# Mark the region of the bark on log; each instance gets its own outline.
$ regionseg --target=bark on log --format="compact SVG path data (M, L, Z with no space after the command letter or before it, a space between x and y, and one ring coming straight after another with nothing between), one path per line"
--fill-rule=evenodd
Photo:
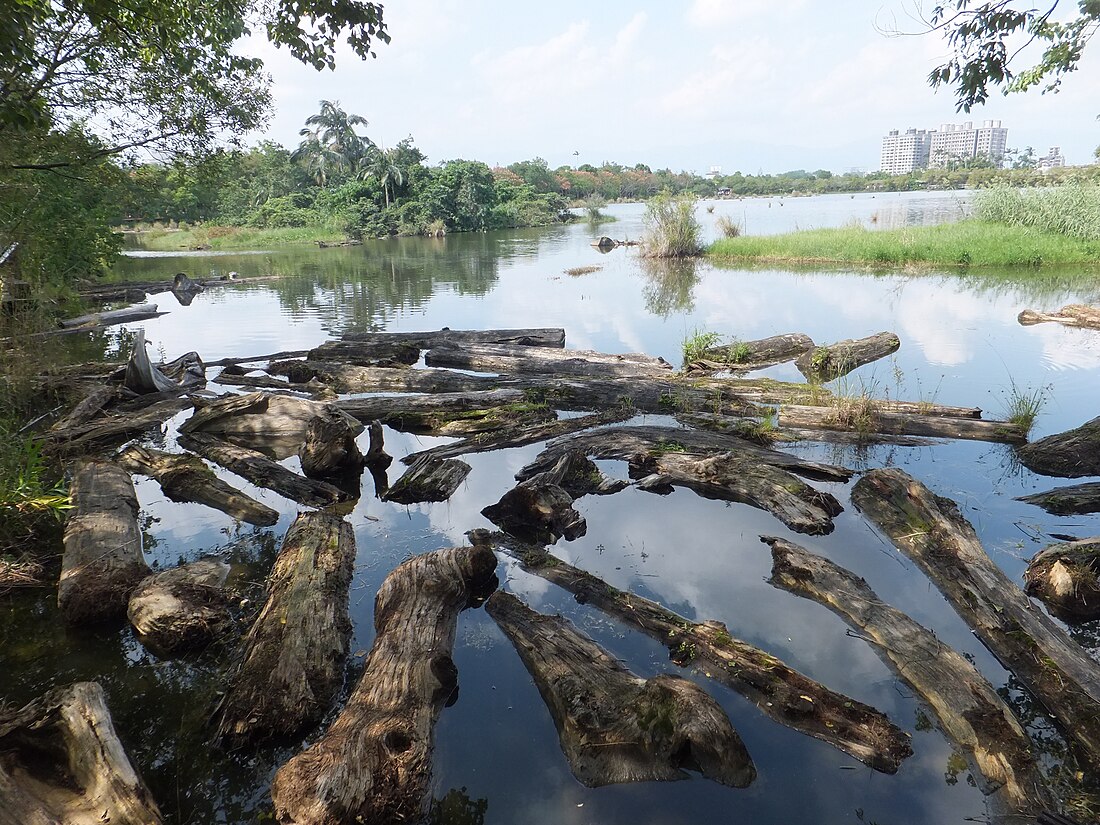
M443 708L457 700L457 672L451 656L458 613L495 589L497 559L488 548L463 547L419 555L398 566L384 581L375 601L375 640L359 682L338 718L315 744L279 769L271 787L278 821L298 825L341 825L351 822L389 823L415 820L421 811L430 780L434 722Z
M333 360L366 367L394 367L409 366L416 363L420 357L420 349L414 343L400 342L371 342L329 341L309 351L307 359L319 361Z
M0 825L160 825L163 817L145 784L133 767L115 731L100 685L93 682L83 682L52 690L18 710L0 711Z
M116 310L96 312L60 321L60 326L65 329L79 328L93 326L108 326L151 319L168 313L159 312L156 304L144 303Z
M1100 617L1100 538L1091 538L1077 541L1051 545L1032 557L1025 573L1025 592L1042 600L1055 615L1068 622L1085 621Z
M229 612L229 598L224 586L229 570L229 564L216 559L204 559L150 576L141 582L130 597L127 615L143 645L163 659L204 648L221 636L231 625L232 619Z
M257 356L233 357L225 358L207 362L206 366L211 367L225 367L262 362L274 362L282 359L301 358L308 355L309 350L298 350L294 351L282 351L275 353Z
M358 478L364 466L364 458L356 442L356 437L363 428L350 425L349 416L327 407L309 422L305 439L298 452L303 473L308 477L318 479L334 478L339 479Z
M739 341L723 346L710 348L705 351L701 360L705 362L713 362L716 366L706 365L705 371L716 369L739 371L750 371L790 361L813 349L815 345L810 336L800 333L790 333L749 341Z
M412 463L408 470L382 495L382 500L405 504L446 501L459 487L471 470L470 464L453 459L442 459L431 456L425 456Z
M773 549L772 585L813 600L835 612L866 639L887 664L930 705L947 737L964 749L984 780L982 789L998 822L1008 822L1011 815L1034 816L1051 802L1033 754L1030 738L992 686L970 662L902 612L882 602L862 578L797 545L776 537L761 537Z
M563 348L565 343L565 330L560 328L505 329L495 330L452 330L445 328L439 331L423 332L403 332L367 333L347 332L342 335L342 340L365 343L409 343L423 349L445 344L463 345L492 344L534 347Z
M524 541L551 545L563 536L570 542L586 534L587 528L585 518L572 508L573 497L558 485L540 481L536 478L521 483L504 494L496 504L485 507L480 513L507 533Z
M621 479L611 479L604 475L595 464L580 451L572 450L565 453L553 467L528 479L523 483L540 484L553 484L562 488L574 499L590 494L601 495L614 494L629 486L629 482Z
M431 367L447 367L514 375L533 374L595 378L647 377L652 378L668 377L673 367L660 359L656 362L635 360L646 356L628 355L615 355L576 350L558 350L546 348L517 348L488 346L462 346L444 345L434 347L425 353L425 363Z
M714 621L694 622L643 597L614 588L599 578L555 558L540 547L525 545L499 533L477 530L468 533L474 544L491 546L518 559L524 569L570 591L579 603L590 605L668 647L671 661L682 667L698 666L707 676L742 694L773 721L828 743L878 771L892 774L912 752L908 737L877 710L831 690L795 670L767 652L731 636L724 624Z
M83 399L78 403L68 415L51 425L52 432L70 430L81 425L85 424L95 418L107 405L118 397L118 391L117 387L103 386L93 390Z
M267 437L278 436L298 438L304 441L308 425L315 417L335 408L330 404L282 395L263 393L252 393L220 399L205 405L180 426L180 432L189 434L202 432L222 436L262 440ZM348 416L348 422L357 434L362 432L362 426Z
M339 488L326 482L303 477L254 450L220 441L205 432L179 436L178 441L181 447L188 449L246 479L253 484L273 491L302 505L322 508L344 499L348 496Z
M1018 679L1034 695L1095 764L1100 764L1100 666L1053 621L1034 607L1022 590L1010 581L985 552L974 531L951 500L934 495L926 487L899 470L872 470L853 487L852 502L926 573L979 638Z
M178 502L196 502L219 510L238 520L260 526L270 526L278 522L279 512L257 501L216 476L198 457L185 454L171 454L132 444L116 459L127 471L155 478L168 499Z
M1020 444L1027 442L1027 430L1022 426L1004 421L951 417L942 417L886 411L880 407L878 400L857 398L853 399L839 399L835 405L826 407L794 405L781 406L779 412L779 425L783 427L814 428L854 432L871 436L882 434L906 435Z
M78 426L49 432L45 441L48 452L62 456L72 456L115 446L139 436L155 427L163 426L164 422L178 413L193 406L192 400L184 398L173 398L154 403L137 412L115 413L100 417Z
M1034 504L1053 514L1060 515L1086 514L1100 512L1100 482L1088 482L1082 484L1066 486L1041 493L1017 498L1017 500Z
M503 427L512 427L555 420L556 415L546 403L531 400L519 389L499 389L478 392L433 394L409 396L360 398L335 402L339 408L360 421L378 420L396 430L437 435L456 435L496 431Z
M1049 436L1021 446L1017 450L1017 455L1026 468L1041 475L1071 478L1100 475L1100 416L1074 429Z
M323 718L342 683L351 632L348 598L356 551L353 531L349 523L327 513L301 513L288 531L268 579L268 598L245 639L243 656L220 707L219 739L231 748L292 736Z
M826 382L848 374L859 367L888 356L900 348L900 339L894 333L882 332L860 339L847 339L828 346L818 346L800 356L795 362L797 367L808 380Z
M1100 329L1100 308L1083 305L1067 305L1055 313L1044 313L1026 309L1019 314L1018 321L1021 325L1028 326L1045 322L1056 322L1066 326Z
M685 769L698 771L705 777L730 787L748 788L757 774L746 748L723 710L703 689L681 677L664 674L645 680L625 668L620 662L563 618L537 614L511 595L498 591L486 602L485 609L511 641L542 695L557 728L560 743L575 778L588 788L635 781L670 781L690 778Z
M286 376L292 387L299 388L314 379L324 382L340 393L387 392L418 393L470 392L498 389L502 382L494 377L468 375L449 370L433 369L402 369L366 367L330 361L308 361L293 360L272 362L267 369L270 374ZM253 378L227 378L225 383L239 383Z
M718 416L711 414L680 414L675 416L676 421L684 426L733 435L764 446L770 446L776 443L786 444L804 441L821 442L859 447L879 445L910 446L929 446L945 442L934 438L877 433L867 434L833 430L814 429L786 426L779 428L772 426L762 426L759 419Z
M137 520L138 504L131 477L119 465L103 460L88 460L79 467L74 477L71 490L73 509L65 528L63 557L58 592L58 604L63 617L69 624L97 623L124 619L129 598L136 585L151 572L143 557L141 536Z

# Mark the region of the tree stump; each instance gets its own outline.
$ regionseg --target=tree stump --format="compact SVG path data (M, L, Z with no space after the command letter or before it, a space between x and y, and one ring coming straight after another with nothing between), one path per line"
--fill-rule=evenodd
M1025 573L1025 589L1028 594L1042 600L1055 615L1068 622L1086 621L1100 617L1100 537L1049 546L1032 558Z

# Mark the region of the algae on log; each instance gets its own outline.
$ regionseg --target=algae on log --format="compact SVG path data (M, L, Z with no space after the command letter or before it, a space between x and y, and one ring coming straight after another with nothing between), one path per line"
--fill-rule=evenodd
M172 454L136 445L132 445L119 455L117 460L128 471L155 478L168 499L178 502L196 502L222 511L236 519L258 526L271 526L277 522L279 515L277 511L257 501L219 478L198 457L187 454Z
M861 366L881 359L897 351L900 347L900 339L893 333L882 332L860 339L848 339L826 346L817 346L798 357L795 362L800 372L810 380L826 382L844 376Z
M707 372L723 370L738 371L750 371L790 361L814 348L815 344L809 336L802 333L790 333L749 341L736 341L729 344L707 349L700 358L687 365L688 369Z
M268 598L244 641L244 652L221 704L218 736L229 748L292 736L323 718L342 683L351 631L348 600L356 549L352 526L340 518L321 512L301 513L288 531L268 579Z
M415 461L409 468L382 496L382 500L405 504L446 501L458 488L471 470L470 464L453 459L441 459L430 456L423 456Z
M546 403L532 403L520 389L496 389L496 390L389 397L359 398L336 402L340 408L360 421L379 420L396 430L441 435L459 435L471 433L493 432L505 426L517 426L529 423L541 423L556 419L556 415Z
M489 595L496 586L496 557L487 547L463 547L432 552L412 558L394 569L383 582L375 601L375 640L358 684L339 716L317 742L279 769L271 786L278 821L298 825L342 825L349 822L397 822L417 819L429 787L434 724L443 707L453 703L457 695L457 670L451 657L458 613Z
M411 366L420 359L420 349L415 343L405 342L367 342L329 341L308 352L307 358L314 360L334 359L361 366L390 367Z
M1045 322L1057 322L1067 326L1100 329L1100 308L1083 305L1067 305L1055 313L1044 313L1026 309L1019 314L1018 321L1021 325L1027 326Z
M18 710L0 710L0 825L91 825L99 823L114 825L158 825L164 820L150 792L132 765L117 736L99 683L79 682L65 688L56 688Z
M898 469L878 469L868 472L853 488L852 499L855 506L923 570L983 643L1060 724L1067 735L1080 746L1094 764L1100 764L1100 666L1053 621L1032 605L1024 592L1007 578L984 550L973 529L951 500L934 495L927 487Z
M773 562L771 584L817 602L835 612L873 646L874 650L931 706L947 736L968 753L979 774L985 778L983 791L998 822L1010 822L1012 815L1036 816L1051 801L1032 751L1032 741L995 690L970 662L904 613L882 602L862 578L822 557L784 539L764 536L761 540L771 546Z
M229 597L224 587L230 565L216 559L203 559L150 576L140 583L131 596L128 605L128 617L143 645L160 657L169 657L206 647L230 627L232 620L229 610Z
M1100 482L1089 482L1081 484L1066 486L1041 493L1017 498L1016 500L1023 501L1039 506L1051 514L1063 515L1086 514L1100 512Z
M1074 429L1046 437L1019 447L1016 452L1021 462L1029 469L1041 475L1070 478L1100 475L1100 416Z
M1027 441L1027 431L1023 426L1004 421L988 420L966 417L952 417L888 411L878 400L859 398L851 400L840 398L830 406L785 405L779 409L778 423L782 427L817 428L865 433L869 436L881 434L907 435L1021 444Z
M670 781L690 778L685 769L699 771L705 777L730 787L747 788L757 775L752 760L721 706L697 685L681 677L663 674L645 680L625 668L618 660L561 617L540 615L509 594L497 591L486 603L485 609L511 641L538 688L557 728L560 743L574 776L587 788L635 781Z
M1024 575L1026 592L1044 602L1055 616L1069 622L1086 621L1100 617L1100 537L1052 545L1033 556Z
M598 578L550 555L544 548L526 545L502 534L475 529L468 534L475 544L491 546L518 559L524 569L570 591L579 603L592 606L668 647L671 661L682 667L699 666L706 675L743 695L773 721L834 746L877 771L893 774L912 751L908 737L878 710L833 691L793 669L774 656L732 636L724 624L714 621L694 622L648 599L617 589Z
M67 521L64 536L64 551L58 591L58 605L65 621L71 624L123 621L132 590L151 572L144 558L137 516L139 508L132 480L127 472L112 462L94 459L85 461L76 471L71 488L73 510Z

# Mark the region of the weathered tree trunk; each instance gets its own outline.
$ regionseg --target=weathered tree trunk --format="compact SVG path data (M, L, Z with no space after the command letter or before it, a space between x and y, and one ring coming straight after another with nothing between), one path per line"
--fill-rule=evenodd
M305 439L298 453L303 473L308 477L317 479L358 477L364 467L364 458L356 442L356 437L363 428L351 426L348 416L330 408L317 415L308 425Z
M270 374L286 376L296 389L315 379L324 382L340 393L385 392L425 393L476 392L500 388L501 380L488 376L474 376L443 369L402 369L366 367L331 361L291 361L272 362L267 369ZM245 378L232 378L225 383L238 383L250 380Z
M745 371L759 369L792 360L814 348L815 344L809 336L801 333L789 333L751 341L737 342L706 350L702 358L692 363L688 367L698 367L700 371L728 370Z
M537 476L535 480L524 481L505 493L497 503L483 508L481 513L492 522L506 532L524 541L551 545L564 535L569 542L586 534L587 529L586 520L572 507L573 497L558 485L539 481Z
M137 305L115 310L96 312L60 321L60 327L67 329L92 326L109 326L124 323L146 320L158 317L168 313L158 312L157 304L143 303Z
M1042 493L1017 498L1017 500L1035 504L1052 514L1061 515L1086 514L1100 512L1100 482L1088 482L1080 484L1062 487Z
M1049 436L1021 446L1017 450L1018 457L1027 468L1041 475L1071 478L1100 475L1100 416L1074 429Z
M456 435L496 431L504 427L513 427L556 420L556 415L547 403L530 401L520 389L499 389L459 393L444 393L408 396L359 398L335 402L339 408L360 421L379 420L396 430L441 435Z
M112 401L118 397L119 392L116 387L102 386L93 390L73 408L70 413L51 427L52 431L66 431L87 423L93 419Z
M681 677L664 674L645 680L625 668L619 661L562 618L537 614L511 595L497 591L484 606L514 646L534 680L555 722L561 746L575 777L587 788L634 781L669 781L689 778L684 769L695 770L718 783L740 788L750 785L756 774L751 758L722 708L701 688Z
M808 380L826 382L848 374L859 367L885 357L897 351L900 347L900 340L897 335L887 332L882 332L860 339L847 339L828 346L817 346L797 358L795 362L797 367Z
M58 591L58 604L63 617L70 625L123 620L132 590L151 572L143 557L141 537L137 519L138 503L131 478L120 466L104 460L88 460L81 465L74 476L71 491L74 508L66 524L62 565Z
M1045 322L1057 322L1066 326L1100 329L1100 308L1083 305L1067 305L1055 313L1044 313L1025 309L1018 315L1018 323L1027 326Z
M562 350L534 347L518 348L483 345L469 346L441 345L426 351L425 362L428 366L457 368L514 375L519 374L541 374L557 376L576 376L596 378L645 377L654 378L667 377L673 368L661 359L638 360L647 356L629 355L616 355L575 350Z
M908 738L879 711L833 691L794 670L769 653L731 636L724 624L714 621L694 622L647 599L616 589L594 576L553 557L543 549L521 544L499 533L476 530L469 534L474 544L490 545L519 559L524 569L553 583L573 594L579 602L597 608L668 647L671 661L683 667L697 666L708 676L743 695L772 720L830 744L876 770L895 774L901 761L913 753Z
M878 401L871 399L838 399L834 405L826 407L794 405L782 406L779 411L779 426L786 427L817 428L865 433L869 436L883 433L1008 443L1025 443L1028 434L1024 427L1010 422L969 418L931 416L918 414L891 412L880 408Z
M248 496L219 478L197 457L186 454L171 454L131 444L117 459L126 470L155 478L168 499L178 502L196 502L219 510L241 521L260 526L271 526L279 520L278 512Z
M382 496L382 500L408 504L423 502L437 502L446 501L459 487L471 470L470 464L453 459L440 459L429 455L415 461L409 468Z
M1051 802L1035 759L1030 738L991 685L970 662L903 613L882 602L862 578L790 542L774 537L761 537L773 550L772 584L815 601L834 611L873 645L876 652L932 707L946 735L969 754L971 760L985 780L983 790L1000 822L1005 814L1034 816Z
M1025 592L1043 601L1057 617L1070 622L1086 621L1100 617L1100 538L1092 538L1048 546L1032 558L1025 573Z
M379 823L413 821L421 811L430 778L434 723L443 707L456 701L457 672L451 656L458 613L496 588L496 558L489 549L464 547L423 554L402 563L385 579L375 601L375 641L358 684L338 718L315 744L280 768L271 786L278 821L298 825L343 825L350 822Z
M53 690L18 710L0 710L0 825L160 825L162 816L145 783L133 768L116 733L99 683L82 682Z
M180 432L188 434L205 433L220 436L231 436L262 440L271 436L291 436L304 441L309 423L317 416L336 409L333 405L289 396L263 393L251 393L245 395L228 397L205 405L180 426ZM348 417L349 426L358 434L363 429L355 420Z
M375 420L368 425L369 444L368 451L364 458L364 463L369 467L384 470L392 463L393 458L385 452L383 427L380 421Z
M773 426L761 426L760 420L746 417L719 416L705 414L679 414L675 416L677 422L687 427L703 429L738 437L765 446L806 441L822 442L860 447L882 444L901 446L929 446L943 442L934 438L877 433L866 433L784 426L780 428Z
M363 343L409 343L424 349L445 344L465 345L490 344L536 347L565 347L565 330L561 328L506 329L494 330L452 330L445 328L443 330L427 332L399 332L369 333L347 332L342 335L342 340Z
M416 363L420 357L420 349L415 343L405 342L371 342L329 341L310 351L307 356L309 360L335 360L366 367L392 367L409 366Z
M298 358L302 358L308 355L309 350L297 350L295 351L282 351L265 355L253 356L232 357L220 359L213 361L207 362L207 367L228 367L243 364L249 364L263 362L274 362L283 359Z
M179 436L178 442L181 446L198 454L241 476L257 486L272 490L305 506L325 507L347 497L342 490L327 482L304 478L254 450L222 442L206 433L195 433Z
M173 398L155 403L139 411L107 415L71 428L52 431L47 435L46 444L48 450L56 455L71 456L117 445L141 435L152 428L162 426L166 420L180 412L193 406L193 402L187 399Z
M898 469L871 470L853 487L852 502L926 573L979 638L1060 723L1067 734L1082 747L1092 761L1100 765L1100 666L1048 617L1033 607L1022 590L1011 582L986 554L971 526L962 516L954 502L931 493L926 487Z
M142 644L159 656L166 658L206 647L229 628L232 620L228 610L229 598L224 586L229 570L229 565L217 559L204 559L150 576L141 582L130 597L127 614Z
M218 737L231 748L295 735L324 716L342 683L351 631L348 598L356 550L353 530L348 522L323 512L301 513L288 531L268 579L268 598L245 639L242 659L222 702Z
M531 477L524 483L539 484L553 484L562 488L574 499L590 494L601 495L614 494L629 486L629 482L621 479L611 479L604 475L594 463L578 450L569 450L550 469Z

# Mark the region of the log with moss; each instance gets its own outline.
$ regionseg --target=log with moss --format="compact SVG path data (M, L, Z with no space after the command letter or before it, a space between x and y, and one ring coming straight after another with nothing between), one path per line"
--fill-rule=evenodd
M1090 514L1100 512L1100 482L1087 482L1080 484L1067 486L1032 495L1020 497L1016 499L1040 506L1049 513L1060 515Z
M150 576L141 582L130 597L127 614L132 626L143 645L163 659L204 648L228 632L232 625L229 609L229 594L224 587L230 566L218 559L203 559Z
M414 557L395 568L384 581L375 600L375 640L358 684L338 717L320 739L279 769L271 786L278 821L298 825L342 825L353 822L389 823L418 820L430 783L434 725L441 710L457 699L457 670L451 657L458 613L489 595L496 586L496 558L489 548L463 547L437 551Z
M848 374L859 367L889 356L900 348L900 339L893 333L882 332L860 339L848 339L829 345L817 346L798 357L794 363L808 380L822 382L830 381Z
M681 677L663 674L645 680L628 670L618 660L561 617L537 614L508 593L497 592L486 602L486 609L515 647L549 709L558 732L560 744L575 777L587 788L635 781L669 781L689 778L686 770L698 771L708 779L733 787L746 788L757 774L748 752L722 708L700 687Z
M1100 416L1074 429L1061 433L1051 435L1019 447L1016 452L1024 466L1036 473L1047 476L1070 478L1100 475Z
M416 363L420 357L420 347L411 342L389 341L376 341L364 342L339 340L326 342L310 351L307 356L310 360L338 360L361 366L384 367L394 367L409 366Z
M557 419L555 414L546 402L530 400L523 391L515 388L470 392L359 398L335 402L339 408L362 422L378 420L396 430L437 435L462 435L474 433L493 432L501 428L543 423Z
M700 358L694 360L685 367L691 371L708 372L721 370L744 371L759 369L793 360L799 356L813 349L815 345L810 337L802 333L789 333L750 341L738 341L706 349Z
M1100 537L1050 545L1030 559L1024 578L1026 592L1044 602L1055 616L1070 622L1088 621L1100 617Z

